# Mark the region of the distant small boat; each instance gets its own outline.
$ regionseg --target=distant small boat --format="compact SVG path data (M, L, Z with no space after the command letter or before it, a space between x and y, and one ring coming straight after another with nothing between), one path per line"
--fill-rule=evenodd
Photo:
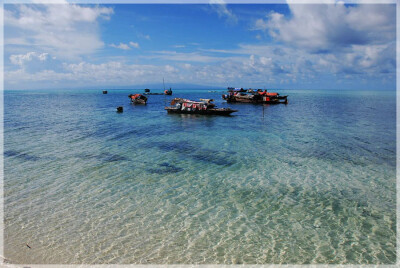
M103 94L107 94L109 92L107 90L103 90L102 92Z
M200 99L200 101L194 101L180 98L176 98L171 101L171 105L175 105L170 107L165 107L168 113L185 114L189 114L212 115L222 115L227 116L234 112L237 112L237 110L233 110L229 108L216 108L214 103L212 103L213 99Z
M150 92L150 89L146 88L144 91L147 93Z
M118 113L122 113L123 111L123 107L121 106L117 107L116 109Z
M172 91L171 86L169 90L165 90L165 84L164 79L163 77L163 81L164 93L166 95L172 95Z
M147 97L141 94L130 94L129 97L130 98L132 103L137 104L146 104L147 102Z
M168 90L164 90L164 94L167 95L172 95L172 89L171 88Z

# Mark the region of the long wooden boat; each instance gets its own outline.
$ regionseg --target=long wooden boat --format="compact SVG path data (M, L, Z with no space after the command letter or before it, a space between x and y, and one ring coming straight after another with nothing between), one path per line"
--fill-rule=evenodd
M289 96L280 96L279 93L273 92L269 92L265 91L258 91L250 93L234 92L229 92L229 94L225 94L221 97L229 103L250 103L273 104L287 104L288 102L287 97Z
M228 108L216 108L214 103L212 103L213 99L200 99L200 101L194 101L178 98L176 98L171 101L171 105L175 105L170 107L165 107L168 113L183 114L188 114L211 115L220 115L227 116L234 112L238 111Z

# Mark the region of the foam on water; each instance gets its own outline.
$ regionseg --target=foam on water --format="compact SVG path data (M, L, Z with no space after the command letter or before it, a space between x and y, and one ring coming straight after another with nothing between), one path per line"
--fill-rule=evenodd
M266 106L244 104L228 105L222 102L219 93L174 91L173 97L214 98L218 106L239 109L237 115L231 117L176 115L169 115L162 109L170 97L150 96L147 106L130 105L127 96L132 91L110 90L108 95L90 91L33 94L28 92L5 92L5 257L15 263L46 264L159 263L255 264L280 263L305 264L310 263L395 264L396 240L395 187L395 93L383 92L377 100L373 92L289 91L290 105ZM117 114L114 107L124 105L124 113Z

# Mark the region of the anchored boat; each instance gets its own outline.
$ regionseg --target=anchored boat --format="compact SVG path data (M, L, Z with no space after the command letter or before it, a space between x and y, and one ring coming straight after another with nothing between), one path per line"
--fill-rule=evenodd
M222 98L228 102L229 103L253 103L274 104L287 104L288 102L287 98L288 96L287 95L283 96L280 96L279 93L273 92L268 92L265 90L263 91L259 90L257 91L248 93L238 92L233 92L231 91L226 94L222 95Z
M164 90L164 94L167 95L172 95L172 89L171 88L168 90Z
M129 97L130 98L132 103L137 104L146 104L147 102L147 97L141 94L130 94Z
M186 99L178 98L174 98L171 102L172 107L165 107L168 113L187 114L215 115L224 115L226 116L238 111L228 108L216 108L214 103L212 103L213 99L200 99L200 101L194 101Z

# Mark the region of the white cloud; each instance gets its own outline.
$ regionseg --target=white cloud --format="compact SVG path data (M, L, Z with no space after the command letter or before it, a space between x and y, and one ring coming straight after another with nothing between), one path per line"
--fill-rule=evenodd
M128 64L121 62L111 61L106 63L96 64L86 62L72 63L59 63L60 67L57 72L53 69L44 69L39 71L33 72L24 68L12 71L5 71L5 82L7 88L14 87L24 88L38 83L43 86L49 86L56 84L79 86L96 85L131 85L137 83L145 83L154 80L154 76L165 75L172 79L179 77L179 68L171 65L148 65Z
M209 62L214 62L220 60L221 60L221 58L212 56L204 55L198 52L183 53L174 51L156 51L155 54L148 56L142 56L142 58L155 59L159 59L171 61L188 62L200 62L204 63Z
M149 40L151 39L150 35L146 35L141 33L138 33L137 36L139 38Z
M56 57L52 57L47 53L27 52L29 53L23 54L16 54L10 55L9 59L11 64L25 70L33 72L42 70L47 68L51 68L53 67L55 62L56 62Z
M120 45L111 44L110 46L116 48L124 50L129 50L130 48L127 44L123 43L118 44Z
M51 63L52 58L50 54L46 56L46 60L40 62L41 54L31 54L17 55L13 58L15 66L20 67L16 70L6 70L5 75L6 88L15 87L23 88L37 84L50 87L53 85L76 86L116 85L120 86L149 83L153 82L155 76L159 77L165 75L171 83L188 82L202 84L219 85L223 86L234 85L250 87L264 86L286 86L292 83L296 84L301 82L310 84L314 77L330 75L336 81L339 77L344 81L351 81L353 75L357 75L356 81L360 81L360 77L369 81L383 83L383 78L394 82L395 73L386 74L384 68L390 71L392 66L381 65L381 54L386 54L388 58L394 49L394 43L391 48L379 45L367 51L365 46L358 46L351 52L338 55L326 54L308 54L295 48L281 47L274 45L266 46L242 45L231 53L237 56L229 57L213 57L212 61L203 62L203 64L192 64L182 61L172 61L168 64L161 65L129 64L121 60L95 64L82 61L77 63L63 63L53 60L53 64L58 63L58 67L53 65L48 69L44 63ZM36 64L34 68L27 68L32 64ZM41 64L43 68L38 69L37 64ZM229 50L218 53L227 54ZM187 53L179 56L188 57Z
M38 56L39 60L44 61L48 58L48 53L43 53Z
M216 60L230 59L237 62L243 61L244 57L248 57L249 61L249 66L266 65L274 66L273 71L280 72L284 69L276 66L286 66L285 69L295 74L304 73L311 75L311 73L318 74L341 74L347 72L364 74L369 76L380 73L394 73L395 69L395 62L394 58L395 52L395 41L388 44L362 46L364 45L352 45L349 49L332 53L324 53L320 54L310 53L306 50L302 50L295 47L287 47L279 45L253 45L245 44L239 45L239 48L230 50L219 50L211 49L202 51L218 54L227 55L231 54L238 56L230 58L214 56Z
M98 33L97 25L98 19L109 19L113 9L90 6L60 5L55 11L52 6L40 5L20 5L5 9L7 33L5 41L8 45L26 46L24 52L14 52L8 58L11 63L5 73L5 84L23 87L32 83L70 85L130 85L150 82L161 74L168 75L168 80L176 82L188 82L203 84L228 85L239 83L243 86L269 83L273 84L286 83L290 81L312 81L313 77L329 75L349 80L354 75L377 81L383 77L393 81L395 66L395 13L385 5L372 6L368 5L351 6L335 5L290 5L291 14L288 16L275 12L254 20L253 30L264 32L255 32L256 38L261 39L264 34L270 33L279 43L264 45L241 44L235 49L211 49L182 53L174 51L155 51L152 55L142 56L136 60L147 59L156 59L151 63L169 62L162 65L130 64L122 57L96 64L82 61L81 56L94 52L104 45ZM237 19L222 1L214 1L213 7L220 17ZM140 47L138 42L109 44L113 47L126 50ZM187 43L188 48L198 44L199 43ZM150 39L150 36L137 37L140 43L140 38ZM42 48L37 50L32 47ZM60 57L64 62L59 61Z
M314 5L290 4L291 17L286 17L282 14L275 12L268 13L266 18L261 18L255 21L253 30L268 30L270 35L279 41L301 48L307 49L312 52L323 52L341 49L354 45L380 44L389 42L395 40L395 9L393 5L368 5L346 6L342 4L320 4Z
M107 20L113 12L112 8L101 7L97 6L91 7L69 4L57 4L43 5L35 4L33 5L7 5L4 11L5 28L6 34L4 40L6 45L15 46L23 46L27 48L40 48L58 57L74 59L83 55L93 53L104 46L99 34L98 29L97 20L101 18Z
M227 83L231 80L244 79L242 80L250 79L254 81L261 81L267 77L276 77L280 75L285 75L289 72L291 67L283 58L272 62L271 56L261 56L259 55L273 54L273 48L269 47L260 47L242 46L239 53L243 54L253 52L246 57L214 57L191 53L169 53L165 52L161 55L173 58L175 63L164 65L148 65L128 64L121 62L113 61L101 64L95 64L84 62L74 64L62 63L58 71L54 71L54 66L50 69L44 69L32 71L24 67L31 63L30 59L35 58L39 59L42 54L32 53L24 55L17 55L13 57L16 65L22 62L20 70L6 72L6 80L7 84L26 83L32 83L40 81L47 81L47 83L57 82L66 84L74 82L79 83L89 83L93 85L104 83L117 83L123 85L135 83L143 83L151 81L155 75L163 74L167 75L171 81L178 81L185 82L190 81L198 83ZM207 63L202 65L193 65L182 60ZM47 60L52 59L48 55Z
M260 18L256 20L252 29L253 30L262 30L264 31L268 29L268 24L265 20Z
M178 72L180 71L176 68L170 65L166 65L165 67L165 71L168 73L171 73Z
M135 48L139 48L139 44L136 42L131 42L133 41L129 42L129 44L130 46Z
M33 74L46 70L60 71L62 69L59 62L56 57L52 56L48 53L29 52L25 54L13 54L9 56L9 60L11 65L7 66L7 69L10 70L18 68L25 71L25 72Z
M183 63L183 68L188 69L189 69L193 66L191 64L185 63L184 65Z
M236 15L229 9L228 10L226 3L223 1L225 0L210 0L210 2L209 2L213 10L217 13L219 17L226 18L228 23L235 24L238 22L238 19Z
M342 4L317 4L313 5L289 4L290 14L286 15L275 12L268 13L265 17L255 20L251 30L263 31L278 41L279 45L270 46L271 50L264 46L241 46L235 53L251 52L260 57L272 57L275 63L283 63L291 66L290 70L294 75L305 73L309 76L333 74L338 76L355 75L363 75L371 77L387 74L391 77L395 70L395 50L396 18L394 6L381 4L377 5L358 5L346 6ZM274 70L279 71L279 67Z
M15 65L23 66L25 62L31 61L35 58L42 60L45 60L48 54L48 53L39 54L35 52L29 52L26 54L11 55L9 59L10 59L11 63Z
M124 50L129 50L133 47L134 48L139 48L139 44L136 42L131 42L133 41L129 42L129 44L121 43L120 43L117 45L112 43L111 45L110 43L110 47L112 47Z

